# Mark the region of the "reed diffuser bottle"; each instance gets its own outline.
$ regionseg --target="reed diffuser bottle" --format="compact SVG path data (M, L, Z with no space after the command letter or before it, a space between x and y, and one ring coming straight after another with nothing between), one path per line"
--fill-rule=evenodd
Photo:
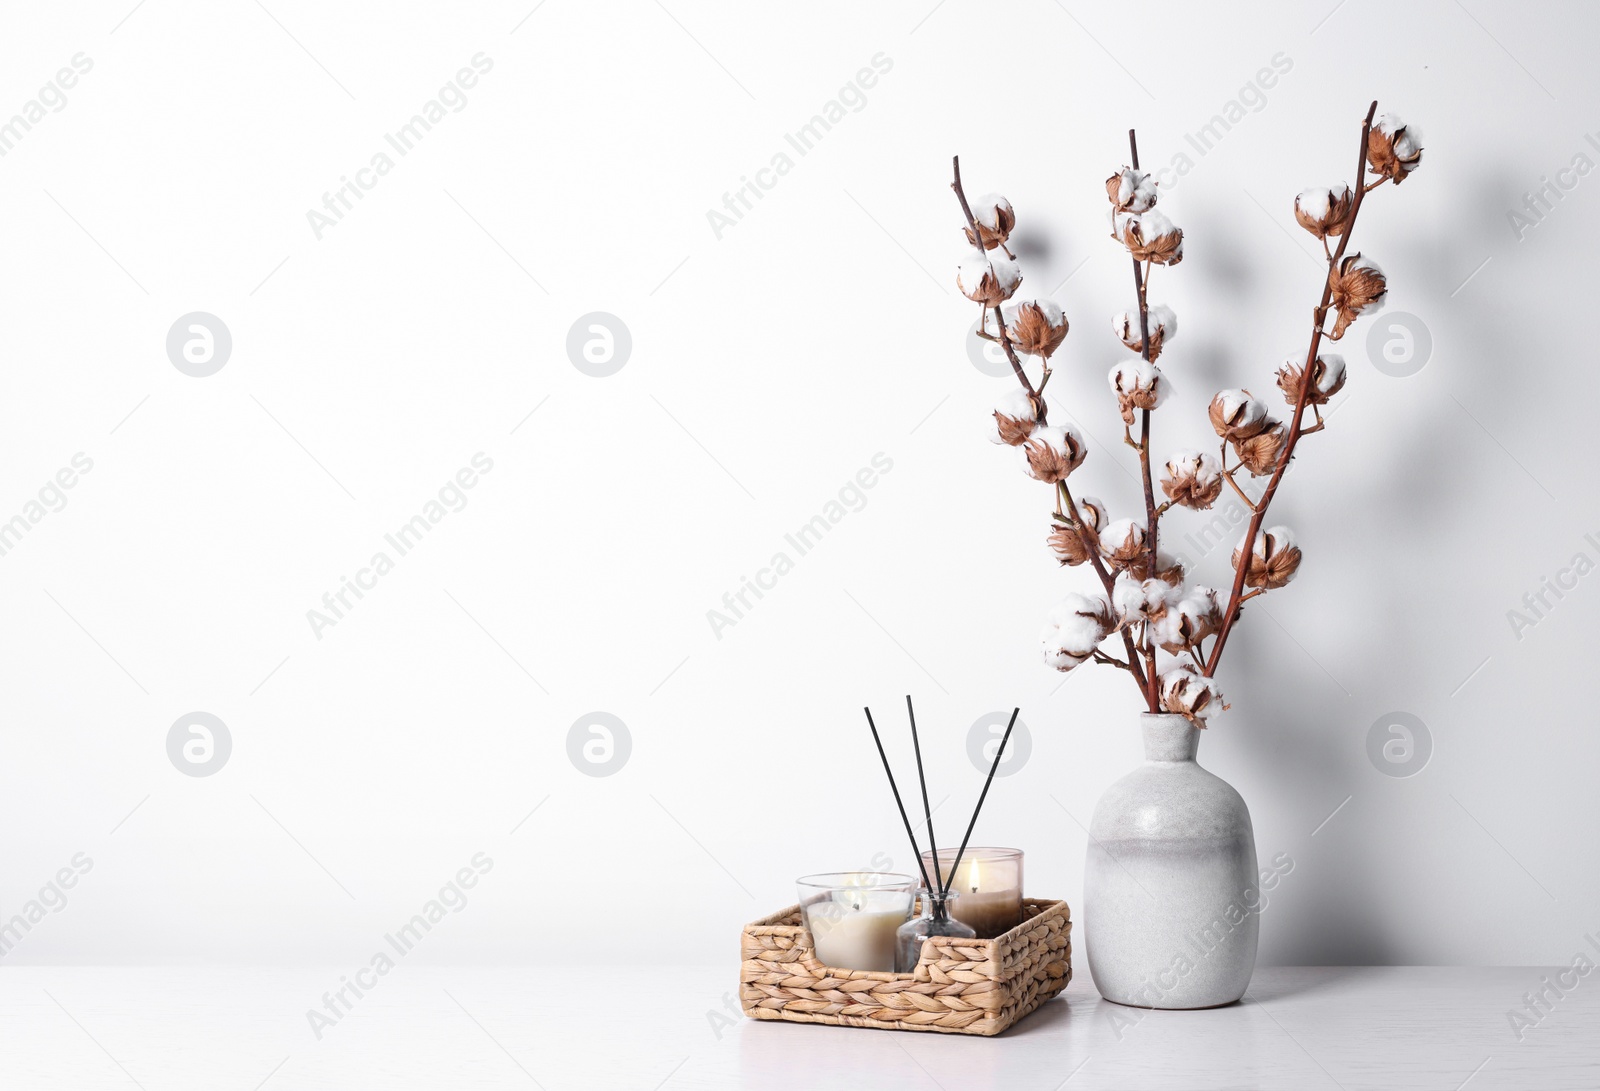
M913 973L921 958L924 944L927 939L937 936L971 939L977 938L975 930L954 916L951 906L959 896L957 892L943 893L925 889L920 894L921 915L900 926L897 931L895 968L897 973Z

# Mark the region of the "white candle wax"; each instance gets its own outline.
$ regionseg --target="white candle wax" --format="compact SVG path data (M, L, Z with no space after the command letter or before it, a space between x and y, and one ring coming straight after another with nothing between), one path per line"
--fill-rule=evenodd
M835 893L834 900L815 902L805 908L806 923L813 937L818 960L825 965L844 969L882 971L894 971L897 930L908 918L908 897L904 894L847 891Z
M1013 885L1002 889L992 889L993 885L1014 883L1010 870L998 868L995 864L972 859L962 862L950 884L951 891L958 895L951 904L951 912L954 917L973 928L979 938L993 938L1016 926L1021 920L1021 889Z
M980 938L993 938L1004 933L1020 921L1020 896L1018 891L1007 891L988 893L964 891L951 904L952 915L973 929Z

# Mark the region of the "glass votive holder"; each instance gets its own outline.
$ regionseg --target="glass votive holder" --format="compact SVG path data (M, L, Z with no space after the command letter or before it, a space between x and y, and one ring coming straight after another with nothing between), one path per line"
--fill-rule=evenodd
M953 890L947 895L932 893L924 888L920 893L921 914L901 925L897 932L896 972L913 973L921 958L924 944L927 939L937 936L971 939L977 936L974 929L954 916L952 911L960 896Z
M817 959L824 965L842 969L894 972L896 956L897 929L910 917L918 884L912 876L885 872L841 872L806 876L795 881L805 926L811 934Z
M953 880L949 872L956 859L957 849L940 849L937 855L939 873L948 881L949 890L961 896L950 905L952 915L974 929L979 939L995 938L1021 923L1023 890L1023 854L1021 850L1011 848L967 846ZM930 878L935 875L935 856L925 851L921 858Z

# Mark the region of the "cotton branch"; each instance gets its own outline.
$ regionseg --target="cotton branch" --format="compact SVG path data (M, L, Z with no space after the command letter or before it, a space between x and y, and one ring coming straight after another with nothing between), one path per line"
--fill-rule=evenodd
M1018 380L1032 400L1040 400L1040 396L1031 383L1007 335L1000 309L997 305L995 311L997 327L999 331L999 341ZM953 160L953 178L952 187L958 199L976 247L983 250L982 235L961 183L958 155ZM984 333L987 308L985 308L979 326L980 335Z
M1150 434L1151 410L1143 409L1140 416L1141 432L1138 446L1147 519L1146 539L1149 576L1154 577L1159 568L1157 560L1159 515L1156 509L1150 463ZM1140 260L1135 256L1131 256L1140 320L1142 359L1151 364L1151 351L1146 283ZM1143 649L1146 661L1147 683L1147 703L1153 712L1158 706L1158 684L1154 643L1147 631L1143 636ZM1132 169L1139 170L1139 161L1135 130L1128 131Z
M1243 602L1258 592L1245 594L1244 585L1252 554L1267 511L1292 457L1301 434L1317 429L1301 429L1308 402L1333 287L1332 273L1338 268L1352 236L1364 196L1385 179L1381 178L1369 185L1367 181L1369 138L1377 105L1375 99L1368 108L1361 130L1357 177L1351 213L1337 248L1329 259L1329 273L1325 276L1321 299L1314 311L1314 324L1297 399L1286 439L1260 501L1256 503L1241 547L1227 606L1203 672L1206 677L1214 676L1226 641L1239 615Z
M1077 530L1091 563L1105 590L1108 602L1112 597L1115 581L1101 557L1098 541L1087 532L1079 511L1068 487L1064 481L1058 485L1060 496L1065 500L1068 516ZM1140 669L1137 652L1131 635L1125 627L1121 633L1129 660L1127 667L1137 681L1151 711L1156 711L1152 689L1145 672Z
M1109 600L1114 586L1114 577L1107 569L1101 557L1098 543L1087 528L1064 480L1058 484L1058 515L1076 531ZM1037 408L1037 415L1042 422L1045 412L1042 391L1049 374L1048 361L1037 389L1030 381L1008 333L1000 307L994 307L999 342L1019 383ZM1151 711L1156 711L1152 653L1149 663L1151 669L1149 678L1141 668L1131 635L1124 630L1122 634L1129 662L1125 664L1111 657L1104 657L1110 664L1123 667L1133 676ZM953 178L951 186L958 200L975 246L982 250L982 235L963 188L958 155L952 160ZM1059 513L1061 500L1065 503L1065 515ZM980 320L980 335L985 333L984 322ZM985 320L988 308L984 308Z

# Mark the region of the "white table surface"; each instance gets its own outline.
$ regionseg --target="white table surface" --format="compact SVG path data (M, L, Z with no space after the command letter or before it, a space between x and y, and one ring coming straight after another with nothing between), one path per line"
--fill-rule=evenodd
M548 1091L833 1088L1033 1091L1166 1088L1418 1088L1537 1091L1600 1086L1600 971L1582 979L1519 1041L1506 1016L1553 970L1534 968L1261 968L1243 1005L1210 1011L1146 1013L1101 1001L1082 968L1067 992L998 1039L761 1023L724 1012L737 980L734 968L655 969L644 975L533 968L433 967L400 964L318 1040L304 1013L354 968L233 969L5 967L0 979L0 1088L160 1089L544 1088Z

